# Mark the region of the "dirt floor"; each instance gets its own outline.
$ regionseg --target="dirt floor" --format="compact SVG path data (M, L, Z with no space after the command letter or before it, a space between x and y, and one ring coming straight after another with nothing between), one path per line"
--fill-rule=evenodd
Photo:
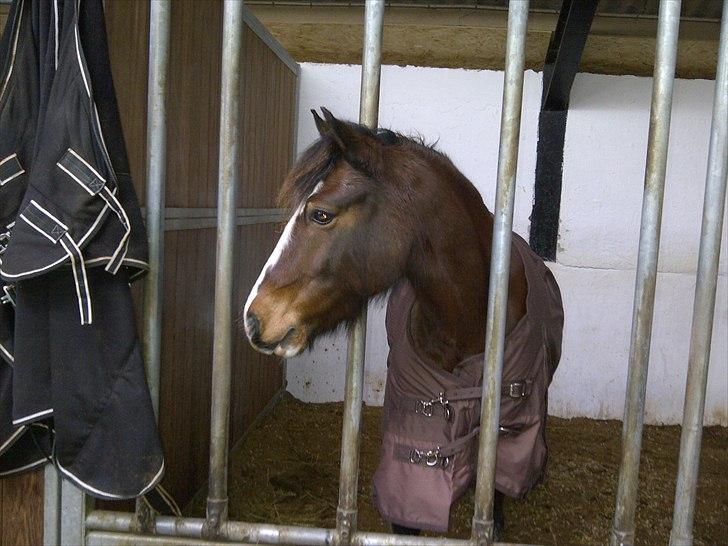
M325 527L334 527L337 501L342 404L304 404L287 395L260 426L250 432L242 446L232 457L230 471L230 519ZM522 500L507 499L505 541L537 544L564 545L591 545L607 543L611 524L619 461L621 422L550 418L548 425L548 439L551 452L547 480ZM644 431L637 519L637 545L668 544L679 442L679 426L646 426ZM699 490L695 521L695 545L728 544L728 428L710 427L704 431ZM379 444L381 408L365 407L361 448L359 527L364 530L389 532L389 525L382 520L371 502L371 478L377 465ZM453 509L449 536L465 538L469 536L473 502L471 490Z

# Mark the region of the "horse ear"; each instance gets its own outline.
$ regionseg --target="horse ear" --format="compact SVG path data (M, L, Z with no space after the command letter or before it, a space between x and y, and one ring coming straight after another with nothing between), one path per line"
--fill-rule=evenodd
M341 121L334 117L328 109L321 107L328 130L327 134L332 137L347 162L355 168L372 173L377 170L379 153L381 146L380 142L366 131L353 124Z
M316 127L320 135L323 136L329 133L329 126L318 114L315 109L311 109L312 114L315 122Z

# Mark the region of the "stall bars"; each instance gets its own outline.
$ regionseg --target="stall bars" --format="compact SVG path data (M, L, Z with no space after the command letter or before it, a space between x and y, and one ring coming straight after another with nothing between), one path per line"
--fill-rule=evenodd
M487 423L479 440L479 465L471 540L416 537L358 531L356 526L359 441L366 320L364 311L350 332L341 456L340 490L336 529L328 529L227 521L227 464L231 323L232 252L226 252L233 240L235 216L235 191L240 179L236 167L238 98L243 1L225 0L224 10L217 257L209 493L206 518L180 518L90 510L89 502L73 485L60 481L52 469L46 473L46 543L105 545L142 544L210 545L228 543L383 546L492 545L494 478L507 285L520 122L528 0L510 0L499 155L485 362L487 380L483 387L482 422ZM657 261L680 8L681 0L661 0L641 229L623 436L623 454L611 544L633 545L638 471ZM728 2L723 10L694 311L680 459L671 542L672 546L692 545L692 527L707 372L712 327L728 164ZM152 0L150 31L150 92L148 108L150 149L147 165L149 176L147 220L153 240L150 247L160 260L162 251L164 171L164 93L168 62L170 0ZM377 126L384 0L367 0L365 8L364 57L362 67L360 121L371 127ZM159 331L159 299L146 303L145 335L150 381L157 381L159 356L153 345ZM158 264L146 284L158 292L161 280ZM61 498L61 518L54 507ZM150 384L151 391L156 397L159 386Z

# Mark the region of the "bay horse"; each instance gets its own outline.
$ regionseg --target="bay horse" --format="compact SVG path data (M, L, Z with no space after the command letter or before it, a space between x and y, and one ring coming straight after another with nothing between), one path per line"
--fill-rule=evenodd
M284 181L280 196L281 204L293 211L273 252L261 272L245 304L242 320L248 338L254 349L287 358L302 353L318 337L354 320L369 300L385 293L403 277L411 283L417 298L411 314L411 338L421 355L450 371L461 361L484 350L493 220L478 191L446 155L418 140L387 130L372 131L364 126L337 119L323 107L324 120L312 111L320 136L300 157ZM523 263L512 254L510 265L510 284L507 308L507 331L512 331L526 313L528 286ZM496 528L503 528L501 494L496 497ZM412 534L418 531L394 524L395 532Z

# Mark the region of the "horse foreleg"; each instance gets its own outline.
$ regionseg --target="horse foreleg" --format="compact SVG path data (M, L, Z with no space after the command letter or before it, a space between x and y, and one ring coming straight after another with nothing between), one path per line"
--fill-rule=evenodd
M493 511L494 527L493 537L494 541L498 541L502 538L505 527L504 507L503 509L505 495L496 489L494 497L494 509Z

